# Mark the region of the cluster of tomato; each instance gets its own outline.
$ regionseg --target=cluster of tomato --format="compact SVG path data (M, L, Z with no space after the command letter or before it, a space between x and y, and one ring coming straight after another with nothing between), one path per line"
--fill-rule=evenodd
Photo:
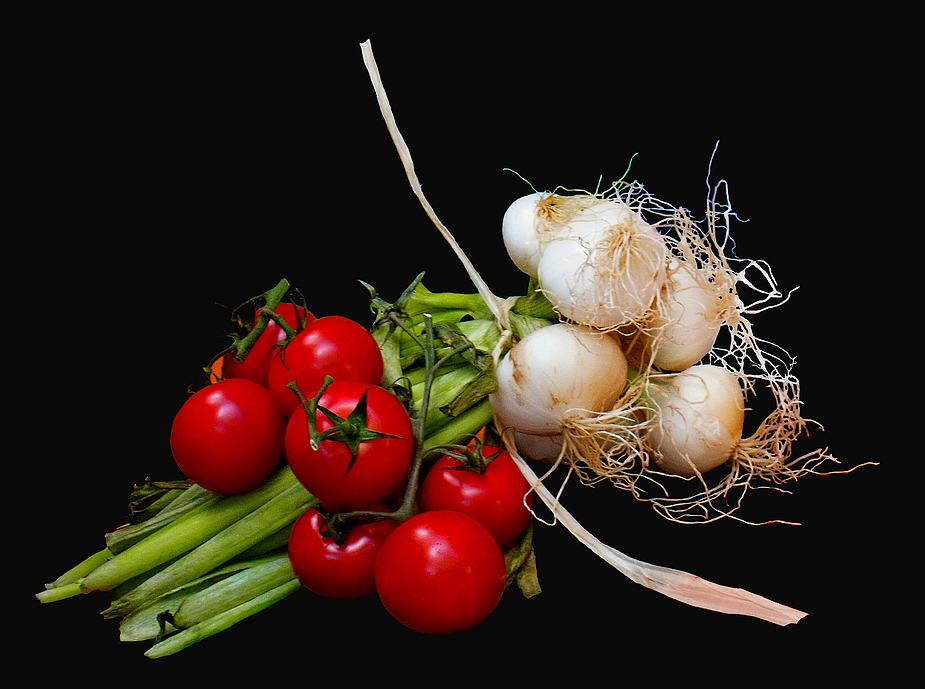
M529 487L507 452L479 446L482 460L471 464L447 453L429 467L418 489L419 510L403 522L384 517L353 520L341 531L332 530L329 515L354 511L392 514L407 490L407 476L415 454L413 427L406 405L382 385L383 357L371 333L359 323L340 316L315 317L304 308L283 302L274 311L298 332L286 342L286 332L272 319L242 362L231 351L222 358L219 379L189 397L174 419L170 445L179 468L191 479L206 488L223 494L241 494L259 486L285 461L305 489L321 501L317 508L308 509L294 524L289 539L289 555L295 575L305 587L330 598L353 598L377 593L387 611L406 626L425 633L446 633L470 628L485 619L498 604L506 584L506 567L502 549L516 540L528 526L532 515L523 502ZM314 442L304 402L318 394Z

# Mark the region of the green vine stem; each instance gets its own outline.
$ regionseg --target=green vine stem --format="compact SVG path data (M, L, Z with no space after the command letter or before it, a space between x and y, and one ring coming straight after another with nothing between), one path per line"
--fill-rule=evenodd
M264 300L264 306L259 309L255 324L242 336L236 334L232 335L233 343L228 347L214 356L205 371L211 371L212 366L216 361L232 352L236 361L243 361L260 336L265 330L270 321L276 323L285 333L286 337L275 345L279 347L285 346L287 342L297 335L298 330L288 323L276 310L290 290L291 286L288 280L283 278L275 287L256 297L249 300L231 312L235 315L246 304ZM239 323L239 329L244 329L236 317L235 322ZM303 324L299 323L299 331Z
M453 417L429 437L424 434L431 408L434 384L440 367L471 344L459 344L438 358L435 343L435 332L432 314L424 312L423 339L406 325L402 318L394 312L389 316L394 324L415 340L423 352L424 364L424 378L419 405L412 412L411 418L415 441L415 449L402 502L396 509L390 512L355 510L332 515L332 527L336 529L338 524L342 525L352 519L369 519L390 518L402 523L419 512L418 491L422 469L425 459L438 449L471 436L491 420L491 407L487 397L476 403L457 416Z

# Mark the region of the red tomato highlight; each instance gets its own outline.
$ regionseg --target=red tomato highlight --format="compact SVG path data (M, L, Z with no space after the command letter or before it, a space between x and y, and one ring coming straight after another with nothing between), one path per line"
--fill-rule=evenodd
M210 385L194 393L184 404L175 417L171 428L170 445L177 465L186 476L205 488L227 495L244 493L262 484L277 467L284 454L285 421L277 410L267 389L250 380L232 378Z
M459 512L440 510L420 513L400 525L381 548L376 565L376 585L379 598L388 612L405 626L420 632L431 634L445 634L472 628L487 618L500 602L505 586L505 563L501 549L490 532L473 518Z
M381 383L384 367L381 353L376 342L368 330L358 323L342 316L326 316L313 321L287 344L281 356L273 358L269 370L269 388L280 412L287 417L300 405L297 394L286 386L294 380L305 399L313 398L329 374L336 381L356 381L377 385Z
M446 509L462 512L474 518L482 524L493 534L501 547L508 545L524 532L532 519L532 514L524 503L532 507L532 496L529 485L507 451L503 450L487 466L484 473L460 468L464 464L461 460L447 455L443 456L431 467L422 484L421 493L421 510L428 511ZM482 446L482 456L492 456L499 448Z
M314 508L304 513L295 523L290 534L288 550L294 573L303 586L323 596L334 598L358 598L375 592L375 564L379 550L398 525L393 519L382 519L357 523L350 528L342 545L338 544L335 539L325 533L323 516ZM364 509L376 511L390 511L386 505L374 505Z
M367 439L359 443L355 461L347 444L337 439L321 440L317 451L311 447L308 423L304 408L299 406L290 417L285 432L285 453L293 473L309 492L321 500L336 505L362 505L384 499L392 493L404 479L413 457L414 437L410 418L403 404L391 393L379 386L352 381L334 382L325 390L318 404L344 419L355 410L362 396L366 393L366 429L399 437ZM316 415L317 430L322 433L335 425L320 409Z

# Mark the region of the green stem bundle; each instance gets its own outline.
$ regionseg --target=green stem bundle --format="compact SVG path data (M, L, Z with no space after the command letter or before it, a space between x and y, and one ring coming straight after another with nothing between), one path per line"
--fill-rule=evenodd
M212 585L185 598L171 616L171 623L179 629L189 628L231 608L254 598L294 579L295 575L289 560L288 554L284 552L253 566L242 570Z
M297 579L293 578L278 586L238 605L215 615L191 627L185 629L157 643L146 652L145 656L152 658L162 657L176 653L200 641L216 634L284 599L302 587Z
M203 575L292 522L318 502L298 482L223 530L112 603L103 614L108 617L122 616L175 587Z

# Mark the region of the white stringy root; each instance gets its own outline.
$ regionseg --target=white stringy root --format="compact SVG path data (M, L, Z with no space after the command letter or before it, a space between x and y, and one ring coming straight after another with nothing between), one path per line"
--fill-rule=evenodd
M607 480L640 500L649 502L659 514L675 522L705 522L732 515L740 508L746 491L760 481L775 489L808 473L818 473L820 463L835 459L823 448L792 459L792 446L799 436L818 423L803 417L799 382L792 372L793 360L783 349L754 335L749 316L785 303L791 295L779 291L771 269L764 262L740 259L727 255L731 242L728 224L734 215L729 200L718 201L726 186L721 181L708 196L705 229L701 229L684 209L673 207L653 197L640 184L616 184L611 191L640 213L663 218L653 225L658 228L671 251L669 278L656 298L646 320L626 323L615 331L639 375L613 409L601 412L575 409L565 416L559 461L569 464L585 484ZM700 360L727 370L739 377L750 408L753 402L773 408L752 434L739 440L721 469L685 477L659 470L658 451L646 440L659 420L652 401L653 386ZM698 296L689 310L672 310L671 271L686 269L683 288L698 287L710 300ZM703 350L674 368L659 360L662 347L672 350L671 360L681 361L684 346L674 347L677 342L699 346ZM746 293L752 298L748 304L742 298Z

